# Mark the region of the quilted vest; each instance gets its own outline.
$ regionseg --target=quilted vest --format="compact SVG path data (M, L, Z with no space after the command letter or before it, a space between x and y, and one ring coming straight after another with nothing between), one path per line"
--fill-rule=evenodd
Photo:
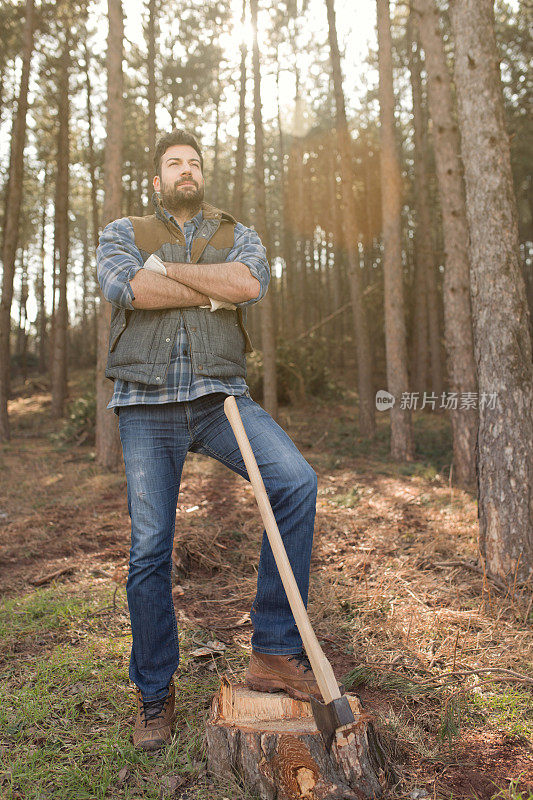
M158 310L133 309L129 310L113 306L111 319L106 378L140 382L152 385L164 385L176 336L182 320L186 329L193 372L208 377L224 378L236 376L246 377L246 353L253 349L245 327L246 311L240 308L235 310L220 309L214 312L199 307ZM141 254L144 262L154 253L166 262L185 263L187 258L185 237L181 229L170 221L156 204L156 214L144 217L129 217L133 227L135 243ZM233 246L236 219L204 202L202 206L203 218L192 244L190 263L220 263L225 261Z

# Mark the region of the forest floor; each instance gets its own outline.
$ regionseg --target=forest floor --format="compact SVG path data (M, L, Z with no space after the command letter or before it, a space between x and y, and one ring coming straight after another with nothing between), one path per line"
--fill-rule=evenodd
M94 463L94 447L80 436L78 446L57 438L61 425L50 417L50 398L45 385L33 381L17 387L10 405L14 436L0 450L0 797L10 800L87 800L105 798L181 798L185 800L236 800L250 797L239 785L217 786L206 773L204 730L209 705L223 672L242 677L250 652L249 610L254 593L261 527L251 487L217 463L197 455L189 456L185 467L177 513L173 586L182 657L178 678L176 734L169 751L155 755L138 753L130 742L135 700L128 677L130 634L125 588L129 543L129 523L124 472L104 472ZM530 591L516 587L511 595L485 577L478 566L476 499L447 480L451 456L449 422L436 412L416 414L417 461L397 465L388 457L388 414L379 418L378 436L373 443L356 435L353 399L345 392L341 402L282 408L279 420L320 476L309 610L314 627L339 676L357 692L372 715L396 769L398 783L387 792L388 799L533 799L533 614ZM71 378L70 393L73 399L87 392L92 374L80 371ZM210 641L218 642L211 655L198 655L195 650Z

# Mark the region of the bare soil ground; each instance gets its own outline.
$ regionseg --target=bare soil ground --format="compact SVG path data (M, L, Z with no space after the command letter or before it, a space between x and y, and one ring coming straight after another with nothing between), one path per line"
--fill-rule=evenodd
M416 431L424 451L413 465L397 465L387 457L387 420L381 418L378 440L373 444L355 435L355 410L350 402L282 409L281 422L320 477L309 611L313 622L339 677L347 676L374 717L396 768L398 781L389 798L533 798L533 619L530 587L515 587L512 595L485 577L477 553L477 510L475 497L449 483L446 465L449 432L446 420L436 414L421 417ZM129 543L129 524L124 473L104 472L95 465L92 445L60 446L49 437L59 426L49 416L49 394L33 386L21 387L11 403L13 439L0 450L0 587L5 600L22 598L47 588L64 586L70 594L107 591L110 636L129 636L124 599ZM248 614L254 593L261 527L251 487L215 462L195 455L188 457L179 497L174 557L174 599L185 652L213 637L227 646L226 658L218 659L211 671L242 673L251 630ZM18 661L45 658L59 643L76 645L76 636L61 637L61 628L47 631L45 619L40 635L12 637L0 655L0 670L9 665L2 681L15 674ZM87 377L78 375L70 391L75 396Z

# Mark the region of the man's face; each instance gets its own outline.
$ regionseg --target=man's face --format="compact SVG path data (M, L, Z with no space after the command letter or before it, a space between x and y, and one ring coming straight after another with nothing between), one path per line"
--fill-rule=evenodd
M190 145L173 145L166 150L161 159L161 178L157 174L154 179L154 188L156 192L160 193L163 205L170 210L195 210L199 207L204 197L204 181L201 169L200 156Z

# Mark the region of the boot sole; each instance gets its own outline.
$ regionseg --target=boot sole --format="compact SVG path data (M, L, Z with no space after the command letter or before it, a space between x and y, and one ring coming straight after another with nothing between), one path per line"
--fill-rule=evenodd
M152 752L157 751L169 746L171 742L167 742L163 740L156 740L149 742L142 742L136 745L134 745L136 749L141 750L148 752Z
M254 691L270 693L274 693L279 691L283 691L288 694L291 698L309 702L312 695L298 690L279 680L257 679L246 677L245 680L246 686Z

